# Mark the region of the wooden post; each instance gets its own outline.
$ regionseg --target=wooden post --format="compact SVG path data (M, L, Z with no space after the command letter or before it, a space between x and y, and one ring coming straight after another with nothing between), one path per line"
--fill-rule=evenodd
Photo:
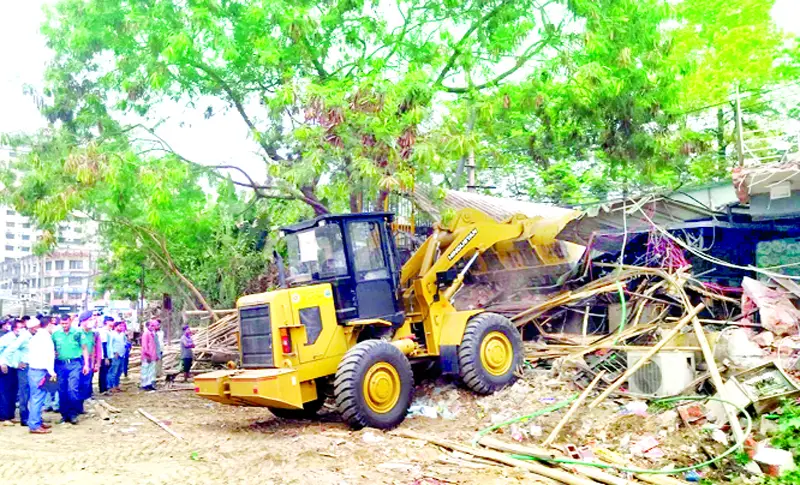
M628 370L613 383L589 405L590 409L594 408L624 383L637 371L642 367L674 337L705 307L704 304L700 303L689 311L659 342L638 361L633 365L628 365Z
M692 322L697 339L700 346L715 388L721 399L728 400L722 379L711 349L705 334L701 323L698 318L694 315ZM746 438L739 422L737 413L733 407L723 403L723 406L730 423L734 436L739 443L743 443Z

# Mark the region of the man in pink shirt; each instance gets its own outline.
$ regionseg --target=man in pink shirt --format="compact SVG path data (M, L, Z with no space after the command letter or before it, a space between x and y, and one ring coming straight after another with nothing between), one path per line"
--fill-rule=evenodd
M149 321L145 324L145 328L141 338L141 388L145 390L155 390L156 368L158 357L157 352L156 337L153 328L153 322Z

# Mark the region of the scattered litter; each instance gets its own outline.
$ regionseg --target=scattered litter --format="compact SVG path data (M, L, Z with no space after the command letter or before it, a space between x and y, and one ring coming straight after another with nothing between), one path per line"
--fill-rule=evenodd
M691 471L686 472L684 476L685 477L686 481L695 483L700 481L702 477L701 476L698 472L694 470L689 470Z
M791 302L786 294L782 291L771 289L759 281L745 276L742 282L743 293L742 300L742 311L746 316L753 309L758 309L762 326L779 336L798 334L798 323L800 323L800 311Z
M716 442L724 445L728 445L729 441L727 435L720 429L718 428L713 430L711 434L711 438Z
M659 446L659 442L653 435L649 435L642 438L630 446L630 451L636 455L643 455L647 452Z
M632 414L644 417L648 416L647 410L648 406L646 402L642 401L631 401L626 403L624 407L623 414Z
M763 470L767 475L774 476L778 476L782 474L796 469L792 452L785 450L778 449L770 447L764 443L760 443L757 448L755 455L753 456L753 460L761 465Z

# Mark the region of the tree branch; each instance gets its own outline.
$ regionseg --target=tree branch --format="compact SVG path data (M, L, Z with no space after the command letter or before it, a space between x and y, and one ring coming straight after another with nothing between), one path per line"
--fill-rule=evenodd
M508 3L508 0L504 0L493 9L473 23L470 27L459 40L454 47L453 52L442 70L434 83L435 87L441 85L449 72L454 66L457 59L462 53L462 48L468 39L476 30L493 17Z

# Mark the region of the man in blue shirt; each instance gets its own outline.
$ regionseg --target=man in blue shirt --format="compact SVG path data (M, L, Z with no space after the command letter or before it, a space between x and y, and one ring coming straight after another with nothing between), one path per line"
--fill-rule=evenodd
M18 391L16 397L19 403L20 415L20 422L22 426L26 426L28 417L28 402L29 398L28 373L27 365L28 361L28 345L31 335L26 328L25 320L16 321L14 332L17 336L13 342L0 352L0 372L7 373L12 369L15 371L18 381Z

